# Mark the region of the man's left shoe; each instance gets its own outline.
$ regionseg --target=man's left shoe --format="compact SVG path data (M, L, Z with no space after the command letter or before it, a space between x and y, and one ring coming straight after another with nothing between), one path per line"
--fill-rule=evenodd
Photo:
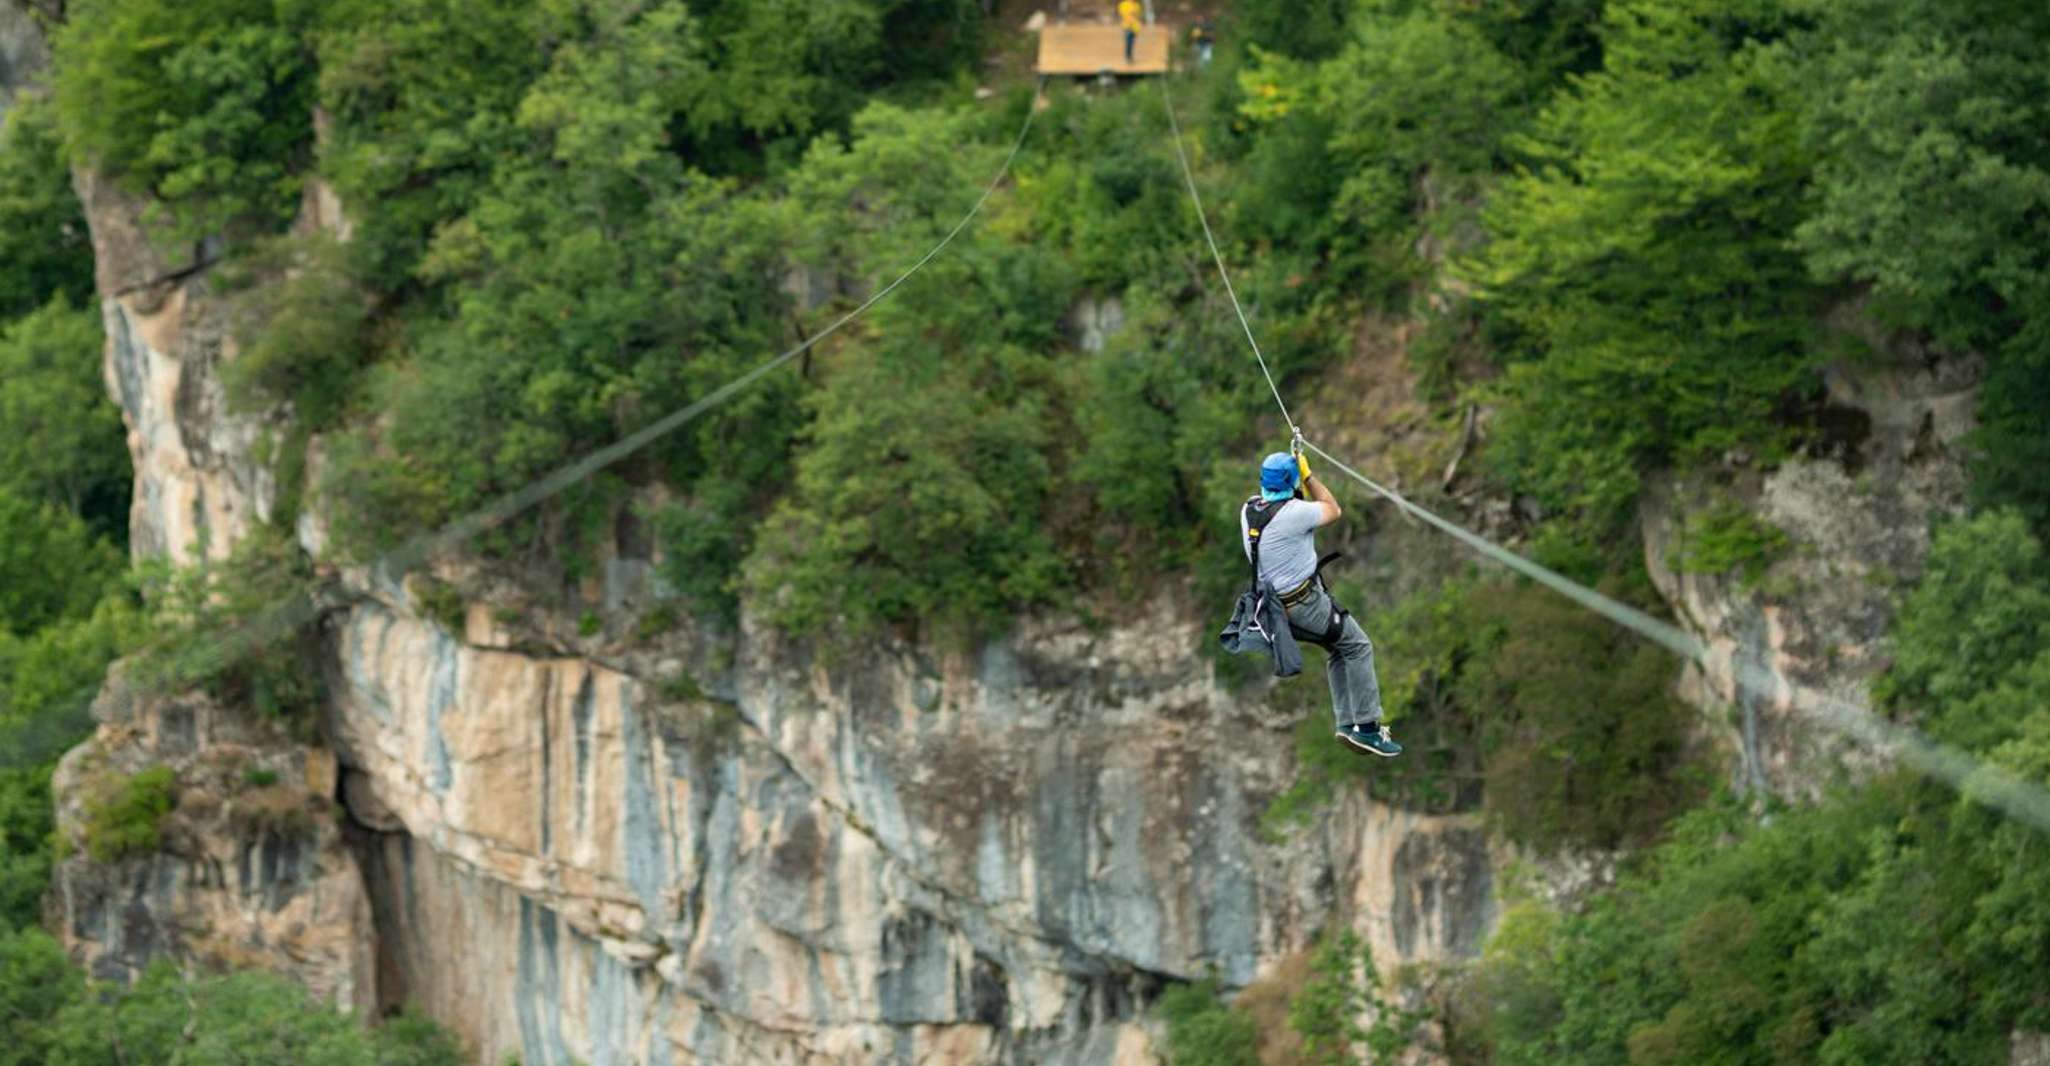
M1402 746L1391 738L1386 728L1378 723L1367 725L1354 725L1341 728L1336 734L1337 739L1356 750L1384 757L1395 757L1403 751Z

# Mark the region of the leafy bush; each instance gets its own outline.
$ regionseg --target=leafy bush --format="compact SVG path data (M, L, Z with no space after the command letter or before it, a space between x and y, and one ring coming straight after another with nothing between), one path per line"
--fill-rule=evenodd
M198 686L223 703L304 726L326 693L313 624L318 618L307 597L311 581L306 562L295 544L273 530L262 530L244 538L226 561L205 563L178 570L159 563L143 572L146 597L152 609L147 643L132 668L131 680L154 691L173 692Z
M85 810L84 846L94 862L109 863L154 852L159 843L161 822L176 805L176 774L169 767L154 767L129 776L111 778L87 799Z
M386 420L337 442L323 491L336 501L337 535L358 555L468 510L578 454L640 427L713 387L773 349L783 303L768 256L778 229L730 186L686 172L667 138L684 100L685 83L665 81L663 92L635 92L636 79L657 71L684 72L695 62L679 5L665 4L599 26L595 37L556 49L552 65L523 95L517 109L518 132L535 147L498 162L491 182L467 215L443 225L420 268L421 278L446 288L449 314L425 316L396 357L372 375L366 398ZM671 436L651 450L646 469L691 471L750 447L773 455L790 419L786 378L707 418L697 434Z
M0 630L0 752L6 753L5 765L0 765L0 931L34 923L38 920L50 873L53 815L50 781L56 758L90 734L93 724L89 708L113 659L140 638L140 619L124 593L116 593L97 606L89 617L67 619L20 638Z
M89 617L72 619L42 628L26 638L0 633L0 751L8 752L12 766L20 769L52 761L92 731L90 707L112 661L143 641L145 626L127 591L122 589L97 605Z
M1002 359L978 373L958 362L942 362L935 350L883 354L889 372L856 365L835 376L818 398L810 449L800 456L794 495L771 516L747 583L774 619L794 630L865 631L883 623L929 618L944 623L993 625L1007 618L1014 605L1045 601L1061 584L1061 564L1041 523L1041 509L1050 484L1043 408L1037 398L988 388L1010 369Z
M1166 1054L1169 1066L1255 1066L1257 1062L1257 1036L1253 1020L1222 1001L1214 978L1190 984L1174 984L1163 993L1156 1008L1167 1025Z
M1799 244L1818 275L1868 282L1884 313L1960 349L1991 349L2018 339L2042 356L2040 330L2033 342L2016 335L2050 292L2050 133L2050 75L2038 61L2038 44L2050 36L2050 14L2040 8L1974 0L1959 3L1855 1L1819 9L1813 61L1802 67L1810 102L1803 110L1805 135L1818 152L1815 208L1798 228ZM1856 84L1859 92L1831 91Z
M408 582L408 591L414 608L418 614L432 621L446 633L460 639L466 630L467 606L462 591L453 584L430 575L420 574L412 577Z
M371 308L366 294L350 275L343 247L326 237L275 240L237 263L234 271L254 282L237 301L235 332L241 344L235 360L225 364L221 373L231 402L245 410L292 403L296 428L310 432L331 428L350 407L369 344Z
M2050 646L2050 563L2022 517L2015 511L1994 511L1948 525L1935 536L1923 576L1903 606L1895 627L1893 667L1874 687L1883 700L1902 711L1919 714L1921 727L1942 739L1984 750L2009 738L2021 720L2011 710L2011 696L2032 664L2045 660L2044 649Z
M0 1043L0 1066L43 1066L50 1061L57 1035L51 1023L66 1005L81 999L85 988L81 974L72 966L61 945L39 928L0 929L0 1016L9 1020L0 1029L8 1038Z
M1252 44L1295 57L1309 59L1330 55L1344 38L1343 30L1354 7L1350 0L1262 0L1237 6L1236 34Z
M1750 509L1733 500L1720 500L1705 510L1689 514L1685 517L1675 557L1669 562L1683 573L1722 574L1737 570L1747 584L1755 583L1771 563L1788 549L1790 543L1785 533L1761 519Z
M549 19L542 6L529 0L427 0L410 4L404 19L391 19L389 6L377 0L335 0L322 6L317 36L319 101L332 118L331 136L320 147L320 166L346 204L375 205L373 210L352 212L351 269L380 292L406 289L439 224L470 212L490 185L494 159L516 157L527 144L513 121L520 98L545 67L546 51L536 45Z
M973 233L870 316L875 339L850 341L823 370L824 384L807 405L813 419L796 462L794 489L767 518L745 581L777 621L797 629L862 630L922 618L967 625L1001 623L1019 606L1046 602L1066 581L1044 514L1056 477L1054 364L1045 354L1069 290L1056 265L1035 249ZM920 115L880 106L860 115L849 147L822 145L792 179L800 202L840 215L850 202L861 206L859 224L810 251L880 277L949 224L916 197L963 198L1000 158L988 144L971 154L944 151L978 120L972 113ZM944 173L935 173L934 152L951 159Z
M375 1027L312 1000L304 989L275 975L254 971L187 979L167 963L160 963L129 989L95 989L93 994L77 995L49 1020L45 1029L52 1046L48 1066L94 1066L116 1060L134 1066L229 1066L233 1063L298 1061L333 1066L454 1066L469 1061L451 1035L412 1015L401 1015Z
M51 866L50 838L55 808L50 794L51 763L37 765L0 768L0 936L11 930L35 925L40 918L42 899L49 886Z
M1290 1028L1302 1037L1301 1057L1310 1066L1347 1066L1360 1061L1385 1066L1404 1061L1422 1014L1402 1009L1385 997L1383 983L1368 947L1348 930L1321 938L1310 958L1310 977L1289 1003L1288 1020ZM1363 1027L1358 1020L1363 1013L1372 1019Z

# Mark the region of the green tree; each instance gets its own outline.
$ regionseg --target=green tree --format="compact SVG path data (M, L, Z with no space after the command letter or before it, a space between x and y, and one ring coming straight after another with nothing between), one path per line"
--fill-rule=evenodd
M236 358L220 370L232 402L246 410L287 403L294 405L295 429L310 432L332 428L352 406L370 344L372 305L353 275L345 248L327 237L275 241L240 260L235 269L262 280L238 296L236 333L242 344Z
M1766 43L1785 36L1792 17L1772 0L1727 4L1611 3L1603 29L1604 66L1542 110L1532 134L1511 144L1527 161L1491 201L1485 216L1493 239L1462 271L1480 286L1484 308L1513 327L1512 360L1493 394L1504 406L1489 453L1491 470L1591 536L1613 531L1628 516L1644 468L1717 456L1738 447L1772 451L1784 441L1775 411L1810 382L1809 320L1819 295L1791 244L1810 163L1799 136L1794 88Z
M1808 41L1806 132L1818 149L1815 210L1798 228L1800 243L1818 274L1867 282L1888 312L1958 348L1996 347L2012 336L2050 291L2050 133L2050 74L2038 60L2050 33L2050 13L2039 6L2002 0L1893 3L1857 0L1816 7L1820 23Z
M1344 49L1317 70L1314 107L1332 117L1332 147L1343 160L1387 168L1407 183L1428 166L1466 175L1493 169L1503 136L1519 127L1524 117L1520 101L1524 71L1500 53L1487 37L1480 12L1467 19L1424 5L1397 14L1398 4L1384 4L1359 19Z
M10 766L0 767L0 932L33 926L40 919L42 899L49 886L51 863L49 840L55 811L50 793L51 765L45 764L26 767Z
M2050 563L2019 513L1997 510L1949 525L1935 537L1921 580L1904 606L1895 628L1893 668L1876 688L1885 699L1904 710L1919 712L1923 727L1943 739L1983 749L2003 740L2018 721L2000 702L1990 706L1979 703L2040 657L2050 638Z
M1014 371L1001 357L978 369L947 361L937 349L894 347L868 354L878 365L850 364L833 376L815 401L817 420L797 464L795 492L772 516L748 580L750 588L777 620L797 630L865 631L881 623L927 619L943 623L996 625L1018 605L1044 602L1061 583L1061 565L1043 526L1042 511L1051 482L1042 400L992 388L994 376Z
M102 332L97 311L74 308L63 294L42 307L0 328L0 491L12 492L18 500L47 504L83 520L93 532L117 545L126 544L131 473L118 409L108 400L101 376Z
M52 623L89 612L113 586L120 572L120 556L111 546L94 536L79 519L54 505L34 503L0 487L0 633L24 635Z
M1035 250L979 234L967 235L867 319L873 338L837 351L809 405L816 414L796 463L795 490L770 518L747 580L780 621L802 628L869 629L880 623L930 618L949 623L994 623L1018 606L1045 601L1063 582L1062 566L1047 528L1045 506L1055 480L1051 416L1056 397L1051 364L1043 354L1069 291L1056 266ZM832 215L860 203L858 220L811 253L881 277L949 226L950 211L933 207L973 196L977 177L995 169L998 149L985 144L936 168L931 162L979 119L972 113L924 115L878 106L859 116L850 146L821 145L793 179L800 202Z
M297 28L283 24L272 0L207 0L170 4L152 0L73 0L52 39L54 93L68 144L76 160L102 167L155 198L165 211L172 235L189 241L227 228L266 231L279 227L296 209L303 169L312 145L313 62Z
M518 102L547 66L547 51L538 43L556 32L550 13L560 7L526 0L424 0L409 5L405 19L391 19L389 5L378 0L330 0L317 12L318 98L332 120L330 135L320 147L319 170L333 181L345 204L375 208L351 211L354 234L347 248L364 278L383 291L406 289L438 226L469 213L490 186L495 160L517 158L528 144L514 122Z
M1354 6L1352 0L1261 0L1238 6L1235 34L1251 44L1298 58L1313 59L1326 57L1339 47L1348 18Z
M565 42L517 107L518 128L533 144L532 153L501 162L471 213L441 228L421 268L422 277L444 287L450 313L428 317L368 382L369 405L387 418L339 443L324 490L343 503L338 531L359 552L439 522L683 405L773 348L783 302L767 257L776 229L728 184L688 172L674 153L669 131L687 102L689 82L702 69L684 8L669 2L635 13L606 14L588 40ZM653 448L647 470L701 468L700 437L679 436ZM762 409L741 407L710 420L730 431L719 439L735 449L734 427L764 420ZM604 507L602 484L590 505Z
M1990 357L1974 460L1974 494L1987 503L2021 505L2038 525L2050 520L2050 491L2038 474L2050 457L2050 434L2038 414L2050 397L2050 324L2041 312L2050 299L2050 83L2039 57L2050 38L2050 16L2038 5L2000 0L1895 3L1857 2L1816 6L1817 27L1805 42L1805 134L1818 155L1813 209L1796 234L1812 269L1821 277L1848 279L1870 289L1874 310L1885 321L1929 335L1952 352L1976 351Z
M93 263L89 231L72 187L55 110L45 96L25 93L17 96L0 129L0 322L22 315L60 295L74 305L88 304L93 293Z
M1411 1046L1414 1031L1423 1018L1421 1013L1402 1009L1384 995L1384 983L1374 963L1370 949L1349 930L1323 936L1310 958L1310 976L1288 1003L1288 1026L1302 1038L1301 1060L1310 1066L1344 1066L1363 1061L1382 1066L1399 1062ZM1359 1020L1363 1014L1370 1020L1363 1026Z
M84 991L81 975L72 967L61 946L40 929L0 929L0 1066L44 1066L56 1040L53 1021L66 1005L76 1001Z
M37 921L49 879L53 809L49 786L55 759L86 736L92 728L90 705L113 659L140 640L140 620L124 593L104 599L90 616L47 625L24 639L0 631L0 751L7 755L0 767L0 929L30 925Z

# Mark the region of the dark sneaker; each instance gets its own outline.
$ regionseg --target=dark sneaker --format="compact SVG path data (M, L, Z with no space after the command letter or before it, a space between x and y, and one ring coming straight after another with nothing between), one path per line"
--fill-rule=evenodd
M1351 748L1383 757L1393 757L1399 755L1403 749L1401 745L1393 741L1385 727L1376 723L1369 725L1356 725L1344 727L1336 733L1336 737Z

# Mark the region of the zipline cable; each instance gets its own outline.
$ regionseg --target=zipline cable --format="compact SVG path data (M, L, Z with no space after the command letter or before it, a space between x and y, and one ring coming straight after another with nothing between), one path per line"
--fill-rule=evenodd
M1208 246L1242 329L1278 406L1293 435L1299 435L1296 425L1276 384L1246 315L1239 301L1204 209L1189 157L1184 146L1181 130L1167 85L1167 76L1158 78L1174 137L1174 143L1184 177Z
M1314 443L1304 439L1281 398L1232 285L1195 184L1166 79L1162 77L1162 95L1195 210L1230 301L1295 441L1362 485L1396 505L1406 515L1420 519L1485 557L1533 580L1572 601L1700 666L1710 678L1726 672L1735 688L1760 700L1780 703L1876 750L1890 752L1916 771L1942 781L1972 799L2050 834L2050 791L1957 748L1931 740L1914 729L1884 720L1869 709L1793 683L1734 651L1724 663L1697 637L1553 571L1407 499L1402 494L1373 480Z
M1003 181L1022 148L1036 119L1038 97L1045 84L1044 76L1037 83L1023 123L996 173L966 214L934 246L896 278L822 330L695 401L613 444L598 450L449 524L441 530L400 548L385 559L407 558L400 571L441 547L461 541L556 494L578 481L627 457L719 405L829 337L884 299L937 257L976 218ZM410 549L418 554L408 557L402 555Z
M620 461L715 408L841 330L892 293L940 255L976 219L1010 171L1034 125L1046 78L1040 77L1026 106L1026 115L1001 164L972 206L937 243L894 279L821 330L694 401L609 446L598 449L435 530L417 535L372 561L366 572L393 582L428 557L539 504L589 476ZM323 608L313 597L301 595L269 606L241 630L181 655L160 687L170 688L204 679L283 634L314 620ZM77 699L80 711L60 716L63 722L39 718L0 732L6 751L0 751L0 766L26 764L49 756L52 739L81 731L97 686ZM108 697L132 701L141 683L122 673L108 681Z

